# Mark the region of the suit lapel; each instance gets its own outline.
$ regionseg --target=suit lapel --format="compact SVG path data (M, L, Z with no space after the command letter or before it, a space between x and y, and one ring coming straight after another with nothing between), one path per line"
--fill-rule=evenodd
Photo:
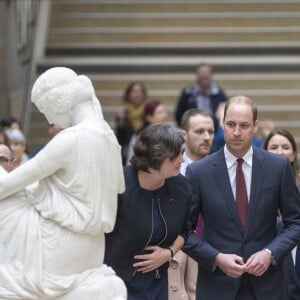
M261 152L254 148L253 151L252 174L251 181L251 185L250 198L248 212L245 237L248 235L252 227L255 218L261 190L265 175L265 171L264 164L263 165L264 158Z
M235 201L231 186L225 159L224 152L223 148L222 148L216 157L216 159L213 163L213 171L215 179L220 189L225 202L228 209L233 218L234 222L235 222L237 227L240 230L241 234L244 234L237 210Z

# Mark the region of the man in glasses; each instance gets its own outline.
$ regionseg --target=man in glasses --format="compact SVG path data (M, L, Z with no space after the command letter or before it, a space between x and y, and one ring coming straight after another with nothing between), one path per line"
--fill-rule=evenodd
M6 170L8 172L12 171L16 166L16 163L12 152L8 146L4 144L0 144L0 166Z

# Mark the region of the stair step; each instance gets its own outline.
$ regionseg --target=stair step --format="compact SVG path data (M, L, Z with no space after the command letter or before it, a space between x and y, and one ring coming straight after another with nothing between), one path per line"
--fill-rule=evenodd
M134 41L145 42L172 42L176 41L181 42L189 42L193 41L204 42L222 42L239 41L248 42L261 41L300 42L300 37L299 30L288 32L256 32L254 31L245 33L241 32L213 32L209 33L205 32L191 32L184 34L181 32L149 32L145 33L141 32L136 32L132 33L126 32L113 33L109 32L101 32L97 31L93 32L74 32L76 31L69 32L63 31L59 32L51 31L48 38L48 43L59 42L71 43L78 42L130 42Z
M39 61L38 71L41 72L53 66L68 66L80 73L105 72L125 72L129 73L136 72L194 72L194 67L200 63L208 63L214 66L215 72L243 72L274 71L278 72L299 71L300 67L300 56L293 55L287 56L262 56L257 57L249 56L229 56L225 57L203 56L199 57L185 56L172 56L166 57L162 56L144 57L113 57L99 57L95 56L85 57L48 57Z
M246 55L294 55L300 53L300 42L298 47L295 43L277 43L268 46L266 44L251 46L241 44L235 47L232 45L220 45L216 46L205 44L201 46L194 44L187 48L187 45L183 43L173 43L174 45L164 45L162 46L157 43L148 47L143 45L137 45L137 47L129 46L125 43L122 48L119 42L115 47L109 43L102 43L102 47L97 44L89 45L80 43L70 44L54 43L56 44L49 45L46 49L46 55L51 57L52 56L87 56L127 56L160 55L183 55L198 56L207 55L212 56L237 55L241 56Z
M194 33L199 34L203 33L212 34L216 34L220 33L224 34L231 33L240 33L244 34L263 33L273 34L286 33L299 33L300 29L300 26L286 26L260 27L256 26L236 28L237 27L224 27L220 28L216 27L179 27L179 26L168 28L145 27L139 28L133 28L124 26L120 27L110 27L106 28L93 26L91 27L78 27L66 28L62 27L57 29L53 29L50 31L54 34L52 35L65 34L126 34L130 35L135 34L174 34L172 33L181 34L192 34Z
M296 10L300 10L300 4L293 1L285 1L285 3L274 1L273 0L270 6L270 1L246 1L243 3L235 1L187 1L179 3L178 1L109 1L73 1L64 1L60 0L58 1L53 1L53 12L57 13L68 13L72 8L72 11L80 13L85 12L101 12L105 11L109 12L128 11L133 13L152 12L193 12L197 11L209 13L210 12L245 12L253 11L262 12L279 11L277 12L288 11L293 12Z
M265 12L263 11L250 11L245 10L238 12L215 11L211 12L199 11L186 12L188 11L170 12L171 11L166 12L157 10L154 12L150 12L146 11L137 13L133 11L123 11L119 10L115 12L106 12L102 10L101 12L94 11L90 12L74 12L72 6L70 6L69 11L64 13L56 13L55 16L57 18L83 18L106 19L149 19L153 20L162 19L198 19L209 19L213 18L218 19L239 19L243 18L260 19L274 19L278 18L283 19L298 18L300 14L300 4L296 7L289 7L292 11L283 10L279 11L271 11L270 7L269 10Z
M283 95L256 95L252 93L244 94L246 93L234 93L230 94L226 91L229 97L236 95L243 95L248 96L254 100L258 104L266 105L271 104L275 104L275 105L284 103L288 105L292 105L299 102L300 95L289 96ZM178 92L172 92L171 95L166 92L161 94L159 91L150 91L149 95L149 99L157 99L166 104L171 105L176 105L180 93L179 89ZM102 106L110 105L115 106L122 106L122 91L117 95L104 95L100 91L97 95L101 102Z
M266 56L261 56L255 57L251 56L231 57L232 56L224 57L212 57L208 56L199 58L198 57L182 56L172 56L168 57L160 56L154 56L150 57L146 56L132 57L116 57L112 56L100 57L95 56L83 57L76 57L62 58L58 56L56 57L52 56L47 58L41 59L40 63L47 62L51 63L55 62L62 63L69 63L81 65L88 64L98 64L109 65L113 64L132 65L138 64L136 65L154 65L152 64L161 65L176 64L180 65L189 64L194 66L201 61L205 61L208 63L213 63L214 65L223 64L231 65L232 64L243 64L247 65L256 64L283 64L296 64L300 62L300 56L297 55L285 57L273 55Z
M210 18L206 18L206 16L192 15L184 19L184 18L173 16L162 16L160 19L157 15L154 20L149 18L139 18L120 16L117 18L110 18L108 15L107 19L104 14L100 15L94 14L75 14L70 13L66 14L59 14L50 19L52 29L64 27L69 28L81 26L83 28L93 26L111 28L122 26L130 27L134 28L137 27L141 28L146 27L172 27L176 26L187 27L217 27L221 28L226 26L239 27L257 26L258 27L289 26L300 26L300 21L299 14L288 15L288 14L282 16L266 14L264 18L256 18L254 14L243 15L239 17L235 16L230 18L225 16L210 16Z
M294 96L300 98L300 90L263 90L257 90L249 89L251 90L243 89L244 90L238 89L234 89L230 90L225 90L228 95L247 95L254 98L265 97L281 97L281 99L288 98L293 99ZM177 88L179 89L173 90L159 90L155 89L148 92L150 99L151 97L166 96L178 96L181 91L181 87ZM104 97L117 97L121 98L123 94L124 90L108 90L104 91L95 91L100 98ZM282 101L283 104L286 105L286 101ZM296 103L300 101L298 100Z
M226 42L194 42L196 41L182 43L177 41L165 42L141 42L133 41L129 43L119 42L93 42L89 43L80 41L67 43L59 42L55 41L55 42L48 43L48 48L67 48L82 49L90 47L91 49L98 48L112 49L115 48L120 49L124 48L128 49L137 48L148 48L152 49L161 48L167 48L171 49L175 47L180 49L197 48L205 48L209 49L216 48L226 49L235 48L239 49L248 48L252 48L256 47L260 49L262 48L279 47L286 47L290 48L295 47L300 47L300 41L276 42L269 41L245 42L238 41Z
M117 90L125 91L124 90L130 81L143 81L148 89L149 91L154 90L178 90L195 81L195 76L193 73L175 74L171 73L165 74L139 74L135 73L124 76L124 74L107 74L99 75L87 74L91 79L96 90L103 91L110 90L108 91ZM238 73L236 74L215 74L214 78L218 84L226 90L235 88L242 89L262 89L266 90L273 89L288 89L287 93L290 95L290 90L299 89L300 73L290 74L268 74L264 73L260 74L242 74ZM287 95L285 90L281 92Z

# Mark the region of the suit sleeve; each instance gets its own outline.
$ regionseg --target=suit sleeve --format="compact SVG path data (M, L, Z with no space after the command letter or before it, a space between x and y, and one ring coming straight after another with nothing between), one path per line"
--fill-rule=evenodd
M199 263L198 264L212 271L214 267L216 257L219 251L213 247L208 243L203 241L197 237L194 231L197 224L198 217L201 212L201 197L199 193L197 188L198 186L197 181L200 180L194 173L194 169L191 168L191 166L188 166L186 174L187 179L191 182L192 190L193 195L189 219L188 223L189 231L183 250L186 253Z
M282 215L283 227L280 233L276 237L267 247L267 248L271 250L275 257L277 262L279 261L295 247L295 245L300 243L300 195L298 189L296 185L295 180L289 161L286 158L286 162L283 168L282 172L282 176L280 185L279 208L281 215Z

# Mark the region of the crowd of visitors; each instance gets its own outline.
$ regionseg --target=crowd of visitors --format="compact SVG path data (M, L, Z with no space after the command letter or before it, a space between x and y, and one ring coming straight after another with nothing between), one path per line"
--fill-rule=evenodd
M21 122L17 118L10 116L0 119L0 144L3 144L9 147L12 152L14 163L16 167L18 167L29 159L29 156L27 152L27 142L24 134L22 131Z

